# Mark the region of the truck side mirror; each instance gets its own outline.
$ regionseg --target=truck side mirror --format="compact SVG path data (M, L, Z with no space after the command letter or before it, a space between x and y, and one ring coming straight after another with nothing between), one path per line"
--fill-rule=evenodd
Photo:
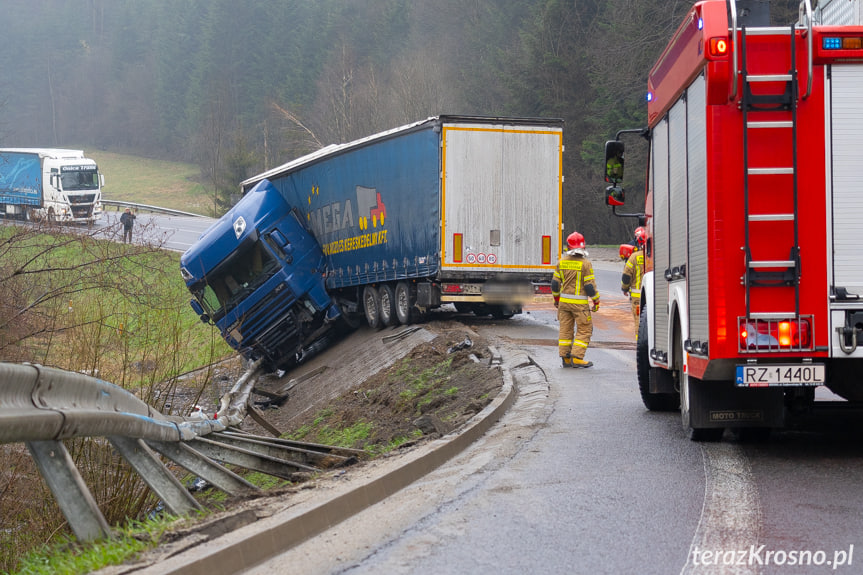
M625 192L623 188L615 185L606 187L606 205L611 206L623 206L625 202Z
M190 305L196 313L200 316L200 320L204 323L209 323L210 318L205 312L203 308L200 303L196 299L190 300Z
M624 169L624 156L625 146L623 142L619 140L606 141L605 148L605 181L611 183L615 184L623 181Z

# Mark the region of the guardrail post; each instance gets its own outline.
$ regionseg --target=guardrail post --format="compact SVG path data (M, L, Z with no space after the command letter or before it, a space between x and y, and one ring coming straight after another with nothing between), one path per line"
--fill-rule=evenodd
M147 441L148 446L159 452L166 457L230 495L237 495L244 492L253 491L259 491L259 488L244 479L235 473L223 467L209 458L197 452L186 444L179 442L175 443L154 441Z
M80 475L64 445L59 440L29 441L26 444L41 474L54 496L68 523L79 541L89 541L101 538L110 538L112 534L109 526Z
M168 471L149 447L140 439L136 439L120 436L109 436L108 438L111 443L139 474L145 482L164 502L169 511L175 515L184 515L197 510L201 510L201 506L174 476Z

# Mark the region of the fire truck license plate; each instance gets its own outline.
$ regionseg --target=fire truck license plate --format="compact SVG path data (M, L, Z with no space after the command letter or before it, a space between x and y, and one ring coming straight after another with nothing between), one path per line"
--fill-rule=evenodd
M736 370L736 385L747 387L786 386L815 386L824 384L825 378L825 366L821 364L764 364L762 365L737 365Z

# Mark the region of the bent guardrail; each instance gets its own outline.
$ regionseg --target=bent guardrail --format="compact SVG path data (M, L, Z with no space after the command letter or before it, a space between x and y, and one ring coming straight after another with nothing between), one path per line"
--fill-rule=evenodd
M309 450L309 445L281 439L261 437L229 429L240 424L247 415L247 405L260 369L259 364L253 364L221 400L220 408L213 419L198 419L164 415L121 387L89 376L34 364L0 363L0 444L24 442L76 537L82 542L111 536L111 530L84 482L62 440L81 437L104 437L135 470L171 513L181 516L200 509L200 505L161 461L159 454L232 496L259 489L221 464L225 463L288 479L296 472L320 470L312 464L324 458L348 463L358 451L325 446Z

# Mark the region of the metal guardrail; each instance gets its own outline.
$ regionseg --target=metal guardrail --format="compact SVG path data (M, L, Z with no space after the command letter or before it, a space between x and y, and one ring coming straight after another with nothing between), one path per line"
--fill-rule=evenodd
M318 471L312 464L324 458L348 463L355 450L340 450L349 455L338 455L331 446L313 446L318 451L309 451L309 445L276 438L261 437L228 429L240 424L247 415L248 402L259 373L259 361L249 369L222 398L219 410L212 419L165 416L121 387L86 375L32 364L0 363L0 444L24 442L76 537L82 542L111 536L111 530L84 482L62 440L80 437L104 437L136 471L172 514L183 515L202 508L180 481L165 467L157 453L230 495L259 489L221 464L229 464L288 479L297 471Z
M101 203L106 206L113 206L119 209L128 207L138 210L143 210L173 215L202 218L207 216L163 207L124 201L110 200L101 199Z

